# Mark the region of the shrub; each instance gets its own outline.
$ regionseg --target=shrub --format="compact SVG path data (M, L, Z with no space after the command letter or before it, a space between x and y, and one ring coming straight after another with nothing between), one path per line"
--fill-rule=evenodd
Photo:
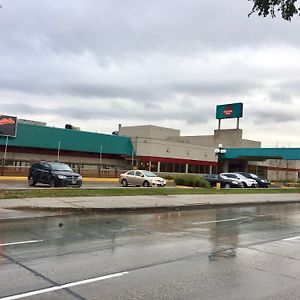
M174 178L174 176L169 174L165 175L162 175L163 178L167 180L173 180Z
M210 185L208 181L199 176L195 175L182 175L174 177L174 181L176 185L181 185L186 186L197 187L210 188Z

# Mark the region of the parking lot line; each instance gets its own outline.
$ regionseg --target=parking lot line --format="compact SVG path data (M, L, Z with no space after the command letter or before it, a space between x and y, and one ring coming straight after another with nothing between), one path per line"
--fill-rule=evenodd
M59 290L72 287L90 283L122 276L127 274L130 272L123 272L119 273L116 273L112 274L84 280L69 283L62 285L55 286L48 288L38 290L20 294L10 296L2 298L0 298L0 300L12 300L24 298L28 297L42 294Z
M210 221L196 222L192 224L194 225L204 224L219 223L224 222L235 221L244 219L248 219L248 217L240 217L238 218L227 219L221 220L214 220Z
M30 240L28 241L15 242L7 243L0 244L0 246L5 246L18 245L23 244L36 243L43 242L43 240Z

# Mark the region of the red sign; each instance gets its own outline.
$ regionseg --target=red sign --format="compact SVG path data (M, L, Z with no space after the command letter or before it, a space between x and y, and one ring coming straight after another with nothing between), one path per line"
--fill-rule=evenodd
M228 117L232 115L234 111L233 110L231 106L226 106L223 112L226 117Z
M10 136L14 137L16 136L17 122L17 118L12 116L2 115L0 113L0 137L1 135L6 136Z
M10 117L5 118L5 117L2 119L0 119L0 126L8 124L15 124L15 120Z

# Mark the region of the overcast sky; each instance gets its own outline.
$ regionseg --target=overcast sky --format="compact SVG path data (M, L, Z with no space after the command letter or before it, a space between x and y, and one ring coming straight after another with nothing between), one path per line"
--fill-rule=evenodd
M100 0L1 0L0 19L0 113L46 122L49 126L63 127L67 123L79 126L83 130L110 133L118 128L119 122L124 126L150 124L180 129L182 135L212 134L217 125L215 114L216 105L237 102L244 102L244 116L239 123L244 132L244 138L262 141L263 147L300 147L300 56L299 17L290 22L275 19L247 16L252 4L246 0L224 0L220 1L194 0ZM235 128L235 120L223 120L223 128Z

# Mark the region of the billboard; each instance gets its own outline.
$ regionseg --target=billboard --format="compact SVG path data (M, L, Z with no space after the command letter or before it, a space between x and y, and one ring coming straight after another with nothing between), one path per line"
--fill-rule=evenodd
M216 108L216 119L238 118L239 118L243 116L243 103L231 103L233 104L218 105Z
M0 114L0 136L8 136L15 137L16 135L17 121L17 117L9 116Z

